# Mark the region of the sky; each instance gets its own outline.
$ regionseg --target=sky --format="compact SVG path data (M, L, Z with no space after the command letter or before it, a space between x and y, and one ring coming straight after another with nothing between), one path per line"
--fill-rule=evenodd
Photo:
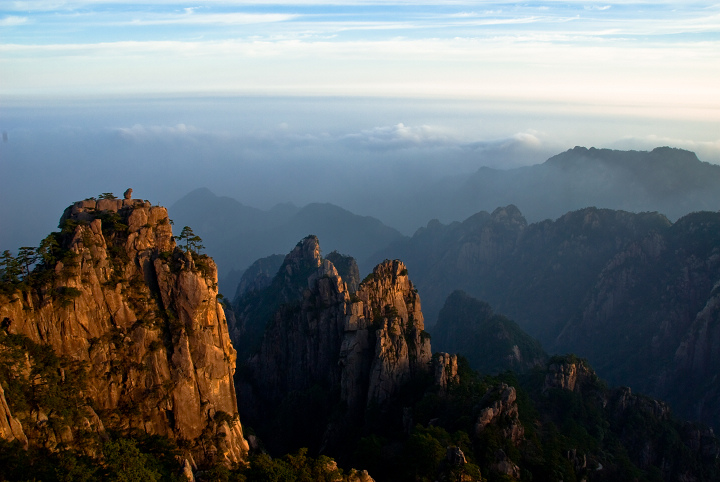
M720 163L720 5L711 1L543 1L539 2L471 1L268 1L205 0L201 2L84 0L2 0L0 12L0 249L14 249L53 229L62 210L72 201L104 192L122 192L131 185L139 196L168 206L194 188L203 187L264 209L278 202L334 202L361 214L366 198L380 191L473 172L481 166L508 168L537 163L574 145L646 150L662 144L694 150L703 161Z

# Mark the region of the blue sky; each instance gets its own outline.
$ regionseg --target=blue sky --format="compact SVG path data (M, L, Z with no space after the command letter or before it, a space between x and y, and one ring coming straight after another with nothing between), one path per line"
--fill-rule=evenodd
M21 209L13 202L0 202L0 249L31 243L53 228L60 211L73 200L133 186L138 195L167 206L192 189L204 186L253 206L268 207L277 202L334 202L361 214L378 214L366 208L373 199L366 186L392 190L402 183L418 185L473 172L481 166L508 168L537 163L576 145L642 150L666 144L696 151L701 160L720 163L720 2L681 1L546 1L542 2L426 1L268 1L204 0L199 2L83 0L3 0L0 4L0 188L2 199L24 198ZM23 234L18 226L39 211L48 219ZM323 190L313 185L312 171L328 174Z
M491 98L627 105L673 109L679 115L714 116L720 100L716 79L720 78L720 4L709 2L591 2L587 1L503 2L397 2L267 1L249 2L224 0L182 3L166 1L5 0L0 8L1 58L3 70L2 93L7 95L157 93L225 93L303 95L348 95Z

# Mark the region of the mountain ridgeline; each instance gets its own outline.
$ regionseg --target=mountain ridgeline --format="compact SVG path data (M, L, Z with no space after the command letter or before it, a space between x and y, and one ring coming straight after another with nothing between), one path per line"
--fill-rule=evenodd
M627 385L669 401L685 418L716 424L720 411L714 350L719 335L712 320L716 318L720 278L720 212L701 212L689 214L672 223L659 213L634 213L593 208L570 212L556 220L529 224L514 205L476 214L461 223L446 225L433 221L409 239L378 253L375 258L397 257L405 260L423 297L427 320L435 320L450 292L461 289L513 319L552 353L574 352L586 357L611 383ZM431 333L442 329L442 325L428 328Z
M675 220L692 211L717 210L720 205L720 166L700 161L693 152L666 147L659 147L650 151L629 151L576 147L551 158L541 164L505 170L483 167L473 174L443 181L427 186L406 202L393 204L387 214L373 213L383 221L408 233L426 223L428 219L437 218L446 223L464 219L479 211L491 211L498 206L514 204L533 222L557 218L567 212L591 206L635 212L658 211Z
M425 331L419 296L403 263L384 260L352 292L329 260L321 256L318 239L312 235L299 243L285 258L272 280L262 289L242 293L233 303L236 321L230 332L240 355L237 382L241 418L272 453L282 453L303 446L336 457L342 464L365 468L378 480L632 480L709 480L717 475L719 442L710 429L675 421L666 404L635 394L627 388L608 389L586 362L574 356L547 358L538 343L523 333L510 319L494 314L488 305L457 291L449 297L443 312L446 346L462 346L474 364L504 375L479 377L462 357L441 352L431 355L430 337ZM516 377L506 370L513 367L525 373ZM342 256L342 264L352 264L352 260Z
M680 215L586 207L531 224L514 203L447 224L434 220L407 238L375 219L356 216L333 205L281 206L262 212L200 189L177 204L186 228L174 237L166 209L132 197L130 189L122 201L106 193L68 206L59 227L36 247L0 255L0 480L138 480L439 481L720 480L720 442L711 428L719 418L720 213L714 210ZM564 195L580 203L608 193L603 184L625 186L628 210L638 201L673 199L682 209L713 202L716 166L702 164L689 152L663 148L644 153L575 148L527 171L527 182L548 172L548 185L560 189L531 209ZM234 260L233 300L219 295L217 269L212 258L199 252L203 245ZM457 187L451 197L494 195L491 184ZM597 177L571 189L564 184L589 171ZM319 244L326 234L334 251L324 256ZM524 210L533 200L516 198Z
M372 216L359 216L333 204L313 203L300 208L290 204L279 204L268 210L253 208L228 197L216 196L207 189L198 189L188 194L170 207L177 225L191 225L202 235L208 252L218 262L221 291L227 296L233 296L243 271L259 258L285 253L309 231L318 235L326 249L352 254L358 261L361 271L367 273L381 260L370 255L403 238L401 232L411 234L434 218L446 224L465 219L483 211L491 212L499 206L516 205L530 222L555 219L569 212L591 206L633 212L660 212L673 221L693 211L716 211L720 205L720 166L700 161L694 153L685 150L662 147L649 151L627 151L576 147L551 158L542 164L505 170L484 167L473 173L418 187L414 195L404 191L382 193L383 202L359 206L348 200L345 206Z
M192 225L196 231L201 233L207 249L220 266L220 287L225 295L233 295L242 273L257 259L280 253L286 253L295 243L310 231L323 238L325 248L353 254L357 259L364 260L374 252L402 237L398 231L369 216L359 216L337 206L326 203L313 203L300 208L290 204L282 204L266 211L246 206L231 198L217 196L206 189L199 189L190 193L170 207L177 225ZM362 268L370 270L371 266Z

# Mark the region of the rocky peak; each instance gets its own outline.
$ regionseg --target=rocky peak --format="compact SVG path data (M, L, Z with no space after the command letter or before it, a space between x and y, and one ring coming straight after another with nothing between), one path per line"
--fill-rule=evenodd
M323 259L320 253L320 247L318 238L314 235L310 235L299 242L286 257L283 266L284 270L290 275L295 271L303 269L308 266L319 267Z
M60 225L63 230L48 237L48 255L28 279L27 286L8 295L0 295L0 318L8 335L2 341L15 343L13 350L43 347L85 373L86 384L80 388L81 399L93 401L81 410L97 434L104 432L105 427L122 432L138 430L189 442L186 454L195 464L213 460L240 462L248 448L239 422L233 379L236 353L231 344L224 312L217 299L217 272L212 258L176 247L166 209L144 201L129 199L82 200L65 209ZM45 416L22 412L13 414L22 423L32 442L52 449L59 440L71 447L81 435L75 424L50 409ZM37 357L29 356L30 363L36 363Z
M406 297L414 302L415 296L409 296L416 291L409 279L407 269L403 262L396 260L385 260L384 262L376 266L371 274L364 279L358 291L358 297L369 305L390 305L398 309L402 308Z
M310 235L299 242L285 258L277 274L271 283L280 294L278 301L282 303L299 299L308 287L308 279L312 277L316 278L333 275L338 275L332 263L322 258L318 239L315 235Z
M494 210L491 215L491 219L493 222L516 226L519 227L523 227L527 226L527 222L525 218L517 207L511 203L510 205L503 207L499 207Z
M597 381L597 376L593 370L589 368L586 362L573 356L565 357L554 357L549 364L543 388L543 393L551 389L561 389L573 392L581 392L584 386L591 382L593 383Z
M321 258L317 238L309 237L300 242L288 256L270 286L255 295L242 298L237 305L238 317L244 326L262 326L255 351L250 350L243 361L245 367L240 384L242 410L255 425L265 419L277 419L280 406L295 419L310 416L304 403L294 402L292 409L287 405L289 398L316 389L325 394L322 399L343 403L348 409L342 419L324 422L327 428L322 444L332 443L342 436L340 426L361 424L368 405L382 407L397 394L403 385L415 376L428 371L431 354L429 336L425 332L419 297L408 277L406 266L398 261L384 261L360 285L357 291L351 295L346 283L329 260ZM269 314L264 300L286 300L275 293L285 293L294 282L293 292L300 296L277 304ZM249 343L248 333L233 332L239 334L235 342L240 346ZM318 424L328 414L315 411L312 416L319 417ZM262 436L273 438L269 428ZM298 434L302 440L307 440L308 434Z
M371 360L370 377L366 403L376 403L381 404L396 394L403 384L421 373L427 371L431 356L430 337L424 330L424 320L417 291L409 280L407 268L400 260L386 260L375 268L372 273L361 284L356 295L359 302L353 306L346 328L346 342L349 344L366 337L365 330L373 331L375 345ZM341 360L349 377L348 367L356 366L347 355L348 350L344 349L345 358ZM362 309L361 322L354 322L355 313L359 314ZM346 393L349 401L356 396L351 393Z

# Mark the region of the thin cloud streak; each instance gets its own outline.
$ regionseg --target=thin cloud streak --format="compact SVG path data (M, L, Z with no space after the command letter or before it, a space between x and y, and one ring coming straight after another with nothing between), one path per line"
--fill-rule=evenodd
M717 79L720 75L720 42L674 43L667 45L633 45L618 39L598 46L501 38L490 40L457 38L453 39L402 39L378 41L250 41L234 40L183 42L178 41L120 42L56 45L0 45L1 61L6 72L2 89L6 95L37 92L65 95L72 91L121 92L130 88L137 92L200 92L204 91L307 94L433 96L463 97L478 96L559 101L626 107L656 105L659 110L670 106L676 109L705 109L708 115L720 115ZM47 84L43 73L56 68L52 86ZM313 69L304 68L303 62L312 62Z
M0 19L0 27L12 27L22 25L28 23L29 19L26 17L12 16L8 16Z
M283 14L260 14L238 13L206 14L193 14L176 15L169 17L150 19L134 19L128 22L119 22L120 26L124 24L138 26L169 25L243 25L265 23L283 22L295 19L299 15Z

